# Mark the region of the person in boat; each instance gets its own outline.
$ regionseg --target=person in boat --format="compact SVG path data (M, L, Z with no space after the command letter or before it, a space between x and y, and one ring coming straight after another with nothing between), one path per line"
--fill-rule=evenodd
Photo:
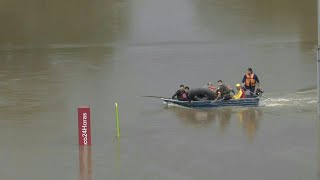
M257 89L261 89L260 88L259 82L260 83L258 76L255 74L253 72L252 68L248 68L246 73L243 77L242 82L242 86L245 87L246 91L249 90L249 93L246 94L250 94L252 96L256 94Z
M235 95L236 94L235 91L230 87L232 86L227 85L228 89L230 92L231 94L231 92Z
M218 80L218 84L219 86L217 90L216 91L216 96L217 96L215 100L222 99L227 100L231 99L230 91L231 93L232 91L234 95L235 94L234 90L229 87L222 82L222 80Z
M207 85L208 88L213 92L215 92L216 89L212 82L208 82Z
M186 85L184 88L184 92L183 90L182 95L180 100L185 101L189 101L188 95L189 89L188 85L187 87Z
M182 97L182 95L185 90L185 86L184 85L180 85L180 89L176 91L176 92L172 97L173 100L177 95L177 99L180 100Z
M245 92L241 86L240 84L236 84L236 87L238 91L237 94L234 95L233 98L234 99L246 98L246 96Z

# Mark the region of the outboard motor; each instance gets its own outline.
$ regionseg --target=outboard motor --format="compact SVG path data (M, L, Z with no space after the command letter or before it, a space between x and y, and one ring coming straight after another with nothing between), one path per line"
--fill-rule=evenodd
M256 91L256 95L259 96L263 94L261 93L265 92L261 89L259 87Z

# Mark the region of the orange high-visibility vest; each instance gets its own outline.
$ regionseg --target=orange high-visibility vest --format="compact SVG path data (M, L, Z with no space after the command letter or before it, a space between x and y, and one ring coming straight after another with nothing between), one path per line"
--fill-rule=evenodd
M256 80L254 78L254 74L251 74L251 76L247 74L246 73L246 77L245 86L254 87L256 83Z

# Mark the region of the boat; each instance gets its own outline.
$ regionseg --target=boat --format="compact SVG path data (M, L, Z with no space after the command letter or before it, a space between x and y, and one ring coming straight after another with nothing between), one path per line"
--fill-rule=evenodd
M176 99L162 98L161 98L164 102L165 104L170 105L176 105L189 108L208 108L227 107L237 106L246 107L255 107L259 106L259 104L260 96L256 96L252 97L244 98L240 99L236 99L224 100L222 99L214 101L212 100L192 101L181 101Z

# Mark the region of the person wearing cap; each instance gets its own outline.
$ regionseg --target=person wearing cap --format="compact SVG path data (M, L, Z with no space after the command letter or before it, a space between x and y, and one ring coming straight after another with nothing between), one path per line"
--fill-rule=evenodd
M246 73L243 77L242 82L242 86L245 87L246 90L250 90L250 94L255 94L257 89L259 88L259 83L260 83L259 79L255 73L254 75L252 68L248 68Z
M177 95L177 99L180 100L182 98L182 94L183 94L185 90L185 86L184 85L180 85L180 89L176 91L176 92L172 97L173 100Z
M242 88L240 84L236 84L236 87L238 91L237 94L234 95L233 98L234 99L246 98L245 92Z

